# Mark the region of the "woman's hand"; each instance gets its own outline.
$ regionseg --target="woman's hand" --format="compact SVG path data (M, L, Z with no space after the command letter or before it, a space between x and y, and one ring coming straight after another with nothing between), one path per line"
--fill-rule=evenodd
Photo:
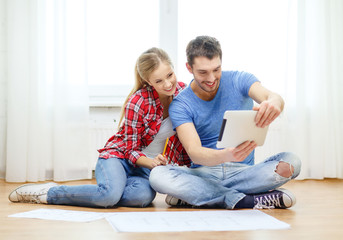
M153 159L152 160L151 169L157 166L164 165L168 164L167 163L167 159L161 154L159 154Z
M148 158L143 156L139 158L136 162L136 165L147 168L151 169L157 166L164 165L168 164L167 163L167 159L161 154L158 154L154 159Z

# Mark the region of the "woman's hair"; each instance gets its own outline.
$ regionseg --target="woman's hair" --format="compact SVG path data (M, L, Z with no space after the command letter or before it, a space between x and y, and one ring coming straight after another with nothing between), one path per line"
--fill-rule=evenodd
M136 62L135 69L135 83L133 88L130 93L127 97L122 107L119 121L118 126L120 128L122 122L125 114L126 105L130 97L137 91L148 85L147 81L152 73L154 71L158 68L161 62L168 64L173 67L171 60L166 52L162 49L153 47L149 49L140 55Z
M192 40L191 40L187 46L186 51L187 60L188 64L192 67L194 63L194 58L202 56L206 57L211 60L213 57L217 57L218 56L222 61L222 52L221 47L219 42L216 38L208 36L199 36Z

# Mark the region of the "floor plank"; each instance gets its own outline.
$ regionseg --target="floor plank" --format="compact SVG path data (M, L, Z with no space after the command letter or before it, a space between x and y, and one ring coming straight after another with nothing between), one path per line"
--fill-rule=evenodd
M228 239L232 240L239 239L263 240L270 239L300 239L304 240L327 239L343 239L343 180L333 179L327 179L323 180L307 180L295 181L288 183L285 187L293 192L297 197L297 204L290 209L284 210L262 210L266 213L291 225L291 229L285 230L232 231L224 232L189 232L167 233L116 233L104 219L88 223L79 223L31 219L9 218L8 215L16 213L28 211L40 208L106 212L147 211L199 211L199 209L183 208L173 208L164 203L164 195L158 195L154 201L153 206L146 208L124 208L98 209L68 206L25 204L9 202L7 196L12 190L20 184L12 183L7 183L3 180L0 180L0 239L32 239L36 240L57 239L115 239L119 240L144 239L154 240L155 239L173 240L194 239ZM94 183L94 180L84 180L64 183L68 185L87 184Z

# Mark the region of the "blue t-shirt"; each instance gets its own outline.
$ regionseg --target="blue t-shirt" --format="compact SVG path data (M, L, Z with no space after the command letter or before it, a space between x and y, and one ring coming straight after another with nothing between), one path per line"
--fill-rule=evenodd
M215 97L210 101L205 101L196 96L189 84L172 102L169 108L169 113L174 129L179 126L185 123L193 123L200 138L203 147L217 149L216 145L220 131L223 117L226 110L250 110L253 106L253 100L247 95L252 84L259 80L253 75L249 73L236 71L223 71L220 81L219 88ZM254 152L252 152L242 163L253 165L254 163Z

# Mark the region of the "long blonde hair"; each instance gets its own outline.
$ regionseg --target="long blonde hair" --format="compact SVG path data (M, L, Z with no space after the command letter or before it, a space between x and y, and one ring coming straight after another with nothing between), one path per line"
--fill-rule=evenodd
M149 77L153 71L155 71L159 66L161 62L166 63L173 67L171 60L167 53L163 50L159 48L153 48L149 49L140 55L136 62L135 69L135 83L133 88L130 93L127 97L121 109L120 118L118 125L118 128L120 128L125 114L125 109L128 101L131 96L137 91L147 86Z

